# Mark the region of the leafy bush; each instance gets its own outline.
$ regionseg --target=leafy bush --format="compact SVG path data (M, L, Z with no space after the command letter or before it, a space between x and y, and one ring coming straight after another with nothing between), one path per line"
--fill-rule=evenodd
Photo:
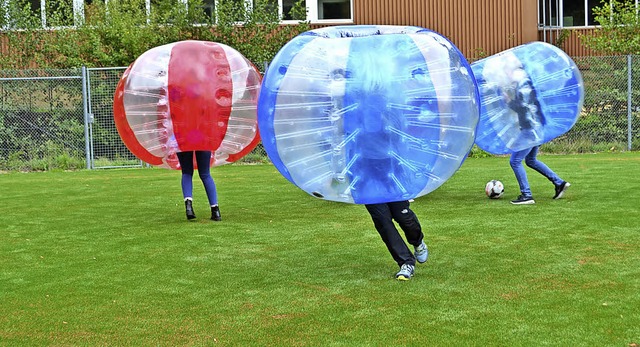
M84 21L73 27L61 27L54 30L43 30L39 15L30 11L30 3L18 0L5 8L6 16L2 16L5 27L22 29L5 31L2 35L6 43L5 51L0 57L0 69L91 67L127 66L143 53L154 47L182 40L201 40L222 43L234 48L244 55L259 68L266 62L270 61L280 48L294 36L309 29L309 23L304 21L291 25L281 25L278 11L269 0L255 0L249 9L249 3L227 0L219 0L216 4L216 16L210 17L204 13L202 0L189 0L188 6L169 0L153 1L151 10L148 16L143 0L94 1L85 5ZM73 17L73 10L60 2L60 6L47 12L48 25L65 24ZM300 12L304 13L303 1L298 1L292 10L295 18L301 18Z
M615 0L601 1L602 5L594 8L593 12L595 21L599 24L598 29L589 35L579 35L584 45L597 52L604 54L640 54L640 41L638 37L640 33L640 21L638 21L638 12L637 5L634 1Z

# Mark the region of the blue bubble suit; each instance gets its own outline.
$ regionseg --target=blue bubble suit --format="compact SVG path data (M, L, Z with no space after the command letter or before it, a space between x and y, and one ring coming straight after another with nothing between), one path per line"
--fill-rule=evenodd
M471 64L479 88L481 101L481 113L477 131L476 144L483 150L493 154L506 154L543 144L569 131L576 122L582 108L584 97L584 87L579 69L570 57L557 47L543 42L532 42L502 52Z
M473 144L479 115L479 96L470 65L455 46L441 35L423 28L410 26L337 26L308 31L292 39L278 52L264 76L258 104L258 125L263 145L270 159L283 176L310 195L327 200L349 203L366 204L406 200L427 194L443 184L459 168Z

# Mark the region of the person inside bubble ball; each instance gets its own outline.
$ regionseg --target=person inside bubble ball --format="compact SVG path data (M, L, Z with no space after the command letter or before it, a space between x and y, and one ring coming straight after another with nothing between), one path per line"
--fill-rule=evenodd
M506 70L512 85L504 94L505 100L509 108L517 114L518 125L520 130L520 135L515 143L520 143L524 141L539 142L542 138L540 133L545 122L537 96L535 89L530 78L519 61L515 64L507 64Z
M505 92L505 98L509 107L517 113L521 132L518 141L540 142L541 136L537 133L544 121L537 95L530 78L518 61L518 65L508 64L504 66L514 68L509 74L515 86L513 95ZM510 203L517 205L535 204L529 184L527 175L522 160L528 166L541 174L555 185L555 193L552 199L560 199L564 194L570 183L562 179L544 163L537 159L539 144L532 147L513 152L510 158L510 165L518 182L521 194Z
M194 155L198 169L198 174L204 186L207 195L211 210L211 220L216 221L221 221L221 216L218 204L217 193L215 183L210 173L210 169L211 151L185 151L176 153L180 164L182 175L181 180L181 184L185 205L187 219L191 220L196 218L193 207L193 191Z
M392 111L388 106L389 101L387 95L380 92L376 87L372 87L363 93L359 102L357 114L362 117L360 124L362 125L355 141L359 146L362 159L359 163L361 172L366 172L368 177L355 184L354 197L368 191L385 192L389 194L396 194L397 186L394 182L393 176L401 176L406 174L394 157L402 149L398 147L401 142L396 133L389 131L390 127L401 128L402 121L400 113ZM423 263L427 261L428 252L421 226L417 216L410 208L410 202L406 200L392 202L364 204L371 217L375 227L393 259L401 269L395 275L396 280L405 281L410 280L414 274L416 262ZM395 226L394 221L398 224L404 233L408 243L413 245L415 253L412 253Z

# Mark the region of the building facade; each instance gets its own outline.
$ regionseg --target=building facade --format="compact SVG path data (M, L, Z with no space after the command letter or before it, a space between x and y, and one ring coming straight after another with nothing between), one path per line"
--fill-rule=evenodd
M421 26L435 31L449 38L469 59L478 59L530 41L544 41L561 46L571 56L593 55L580 41L580 34L590 34L598 25L593 15L593 7L600 6L601 0L260 0L269 2L279 11L284 24L295 23L300 20L309 20L314 28L333 25L372 24ZM98 0L29 0L32 12L41 19L43 28L53 28L57 26L74 26L84 20L84 6ZM64 23L52 23L47 11L60 3L73 10L74 16L67 16ZM203 0L204 12L210 16L215 16L215 9L221 0ZM298 1L306 8L306 18L293 18L290 11ZM142 0L148 13L152 13L156 0ZM251 7L257 0L231 0ZM176 0L176 4L188 5L190 0ZM617 0L638 5L639 0ZM5 0L0 6L5 9L12 0ZM5 23L11 23L5 11Z
M347 22L353 24L415 25L436 31L448 38L470 59L482 58L515 46L536 40L558 45L572 56L586 56L595 54L582 44L580 35L590 35L598 26L593 14L593 9L601 4L601 0L306 0L305 4L321 9L328 3L339 3L343 9L349 7L351 11L348 16L342 16L336 24ZM313 16L317 12L310 12L308 18L316 26L329 25L330 18ZM630 3L640 9L640 0L617 0ZM335 13L332 18L339 15Z

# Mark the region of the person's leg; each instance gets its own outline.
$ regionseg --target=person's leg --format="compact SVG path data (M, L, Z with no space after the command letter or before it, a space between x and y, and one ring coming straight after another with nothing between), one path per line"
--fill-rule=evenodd
M211 151L196 151L196 159L198 167L198 173L200 178L203 183L208 199L209 203L211 207L211 219L215 221L221 221L221 217L220 210L218 205L217 190L213 179L210 173L210 169Z
M423 263L427 261L428 255L427 245L424 242L424 235L419 221L417 216L410 208L410 201L400 201L398 202L393 202L386 204L388 205L393 218L399 225L403 231L407 240L407 242L414 246L415 251L414 256L418 262Z
M522 164L522 162L532 149L526 149L524 150L518 151L511 154L510 161L510 165L515 175L518 182L521 194L525 197L528 198L532 197L532 195L528 181L527 175L524 167Z
M564 181L552 170L545 164L537 159L538 149L539 151L539 146L536 146L526 155L525 160L526 165L531 168L538 172L544 176L556 186L561 185Z
M192 199L192 192L193 190L192 179L194 171L193 158L193 152L188 151L186 152L178 152L177 155L180 164L182 175L181 183L183 196L186 200L187 198Z
M392 217L396 221L403 231L407 240L407 242L416 247L420 245L424 236L418 219L414 212L410 208L410 203L407 201L400 201L394 202L387 203Z
M534 147L534 149L526 156L525 161L526 165L530 167L544 176L550 181L554 184L555 189L555 193L552 199L559 199L563 196L567 189L571 184L561 178L552 170L545 164L537 159L538 147Z
M203 183L210 205L214 206L218 204L217 192L215 184L210 173L210 167L211 151L196 151L196 159L198 167L198 173L200 178Z
M182 174L181 181L181 185L183 196L185 203L186 215L188 219L192 219L196 217L192 205L192 193L193 189L192 180L194 170L193 159L193 152L189 151L185 152L178 152L177 155L180 165Z
M374 225L388 249L392 257L400 267L405 263L414 266L416 260L404 241L393 223L391 211L386 203L382 203L380 204L367 204L365 205L374 223Z

